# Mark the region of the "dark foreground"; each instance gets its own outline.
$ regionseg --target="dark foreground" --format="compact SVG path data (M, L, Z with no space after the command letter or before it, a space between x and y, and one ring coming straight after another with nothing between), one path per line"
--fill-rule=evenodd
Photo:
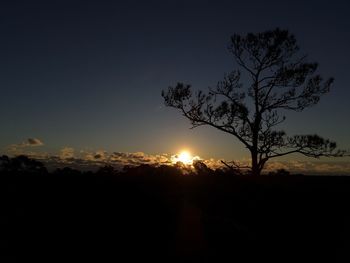
M263 177L259 178L219 176L215 177L143 176L76 175L72 176L42 175L27 175L2 175L0 179L1 196L0 227L1 262L36 262L71 261L82 262L89 260L96 262L127 262L152 260L149 262L260 262L268 260L270 262L350 262L350 178L342 177Z

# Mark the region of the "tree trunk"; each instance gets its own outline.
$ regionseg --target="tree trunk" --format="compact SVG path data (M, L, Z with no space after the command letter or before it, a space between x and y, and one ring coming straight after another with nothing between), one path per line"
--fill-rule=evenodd
M252 175L254 176L258 176L260 175L260 171L258 163L258 156L257 151L253 150L251 151L252 165Z

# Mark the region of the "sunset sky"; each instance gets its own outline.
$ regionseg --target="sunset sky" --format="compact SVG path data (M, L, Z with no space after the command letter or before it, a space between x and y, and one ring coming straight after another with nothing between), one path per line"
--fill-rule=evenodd
M309 60L319 62L321 74L325 77L334 77L335 81L331 92L323 97L319 104L300 113L288 113L286 122L283 127L290 135L315 133L336 141L341 148L350 150L350 89L349 85L350 61L350 4L346 1L201 1L110 1L2 1L0 5L0 29L1 33L0 50L0 107L1 113L0 154L17 154L21 152L41 156L52 161L74 157L88 160L111 160L115 158L130 160L149 159L158 163L185 149L204 159L248 160L249 154L236 139L206 126L192 129L190 123L175 110L164 107L161 91L178 82L191 83L195 89L207 89L236 67L227 47L230 36L235 33L243 34L268 30L277 27L290 30L295 35L303 53L309 54ZM332 159L321 159L316 166L312 160L299 156L289 156L279 160L280 164L303 166L304 170L327 168L350 174L349 158L338 159L336 164L328 164Z

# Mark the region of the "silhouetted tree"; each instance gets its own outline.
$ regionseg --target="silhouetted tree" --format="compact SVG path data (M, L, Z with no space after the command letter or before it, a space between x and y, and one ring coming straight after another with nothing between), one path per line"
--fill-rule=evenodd
M268 175L271 176L289 176L290 174L290 172L282 168L283 169L278 169L277 171L269 172Z
M114 167L109 165L105 165L105 166L99 168L96 172L96 174L103 175L114 175L118 172L114 169Z
M3 155L5 156L0 157L0 170L10 172L17 172L36 173L40 173L42 174L47 173L47 170L43 163L34 159L32 159L24 155L20 155L12 158L7 157L9 156Z
M170 176L175 177L173 176L178 176L182 175L182 170L175 166L164 165L160 165L157 169L158 174L164 176Z
M208 167L207 166L203 161L198 160L193 162L193 166L197 175L202 176L207 176L213 174L213 170Z
M275 128L286 120L282 110L289 110L299 112L318 103L321 96L329 91L334 78L324 79L316 72L318 67L317 63L308 63L306 55L299 55L299 47L294 36L286 30L276 29L271 31L267 31L255 34L249 33L244 36L236 34L232 36L228 48L239 68L231 73L224 76L223 80L219 82L215 88L210 88L207 93L200 91L193 93L190 85L181 83L162 91L162 95L166 106L176 108L192 123L193 127L208 125L236 137L251 153L251 170L253 175L259 175L269 159L295 153L299 153L309 157L334 156L344 156L344 151L336 151L336 143L316 135L301 135L289 136L282 130ZM246 85L241 84L241 75L242 71L250 82Z
M58 175L67 176L78 176L82 174L82 172L76 169L69 167L65 167L63 168L57 168L54 172L54 174Z
M10 158L8 156L4 155L0 157L0 171L7 171L9 169L10 165Z

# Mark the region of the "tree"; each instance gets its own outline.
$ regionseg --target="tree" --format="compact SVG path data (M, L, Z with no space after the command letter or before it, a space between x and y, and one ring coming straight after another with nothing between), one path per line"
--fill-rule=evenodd
M277 28L271 31L267 31L255 34L251 32L244 36L234 34L231 38L228 48L239 68L224 76L223 80L218 82L216 88L210 88L207 93L201 91L193 92L190 84L179 83L175 86L161 92L166 106L176 108L192 123L193 127L207 125L234 136L251 152L251 171L253 175L260 175L267 161L273 158L279 157L294 153L299 153L309 157L334 156L343 156L346 151L336 150L336 143L316 135L301 135L287 136L286 132L276 127L286 120L284 113L289 110L299 112L318 103L321 96L328 93L333 82L333 78L324 79L317 73L318 63L308 63L306 55L299 55L299 47L294 36L288 31ZM249 84L244 86L240 80L243 73L249 80Z
M12 172L16 172L35 173L46 174L47 170L43 163L34 159L32 159L24 155L20 155L12 158L10 158L4 154L0 159L0 171Z
M199 160L195 160L193 163L193 166L195 171L197 175L202 176L207 176L211 174L213 174L213 170L208 167L207 166L203 161Z

